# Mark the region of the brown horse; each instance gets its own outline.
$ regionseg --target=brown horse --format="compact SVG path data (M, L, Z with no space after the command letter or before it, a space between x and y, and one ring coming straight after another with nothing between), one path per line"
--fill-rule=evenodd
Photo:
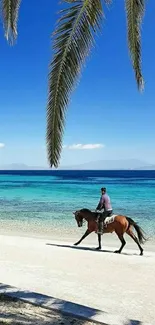
M143 255L143 249L141 246L146 240L145 236L143 231L139 225L130 218L129 218L125 216L117 215L112 223L108 224L106 228L105 227L103 233L110 233L115 232L120 240L121 241L121 245L120 249L115 251L115 253L121 253L122 250L126 243L124 237L123 237L126 232L134 241L135 241L138 246L140 250L140 255ZM79 245L83 239L87 237L90 233L95 232L97 232L98 226L97 221L96 223L97 217L97 213L91 211L87 209L82 209L80 210L79 210L74 213L75 217L78 227L82 227L83 225L83 220L87 220L87 229L85 233L80 240L76 243L73 245ZM97 247L97 251L101 249L101 236L102 235L98 234L98 238L99 246ZM137 236L133 233L132 228L133 226L137 232Z

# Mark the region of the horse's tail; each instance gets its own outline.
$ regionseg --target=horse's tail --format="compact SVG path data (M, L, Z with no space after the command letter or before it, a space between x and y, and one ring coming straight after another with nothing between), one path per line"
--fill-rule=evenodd
M128 217L125 218L128 220L129 224L128 230L130 226L133 226L135 229L137 233L140 244L144 244L147 239L145 236L143 229L132 219Z

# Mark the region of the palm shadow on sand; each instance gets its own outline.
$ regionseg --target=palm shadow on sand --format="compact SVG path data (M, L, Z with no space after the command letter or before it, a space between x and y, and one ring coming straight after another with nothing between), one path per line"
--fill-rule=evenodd
M11 295L6 293L7 289L10 289L11 287L0 282L0 324L7 325L7 324L14 325L36 325L34 324L43 325L84 325L88 321L90 321L90 325L94 324L93 317L99 315L100 311L83 305L79 305L75 303L54 298L54 304L59 308L55 310L55 308L44 307L44 304L48 303L52 297L48 296L43 296L39 293L19 290L20 291L12 291ZM29 308L24 304L29 302L29 298L31 300L30 307L32 304L35 309L38 306L44 308L37 314L34 310L34 314L29 312ZM144 323L140 321L132 319L128 319L123 325L141 325ZM110 325L111 321L107 321L103 323L106 325ZM108 312L102 311L103 315L107 315ZM86 315L84 316L80 315L80 311ZM53 317L54 313L57 314L57 318ZM7 305L7 308L3 308L4 304ZM21 313L21 307L24 312L25 313ZM17 307L19 301L21 305ZM99 321L98 324L102 324ZM78 310L78 315L76 314ZM46 318L44 321L44 316Z

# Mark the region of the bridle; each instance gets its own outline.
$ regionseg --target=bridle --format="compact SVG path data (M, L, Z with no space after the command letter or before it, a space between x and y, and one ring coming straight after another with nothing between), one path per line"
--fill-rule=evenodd
M84 222L83 215L82 217L80 211L77 211L73 213L75 216L76 222L77 220L78 227L82 227Z

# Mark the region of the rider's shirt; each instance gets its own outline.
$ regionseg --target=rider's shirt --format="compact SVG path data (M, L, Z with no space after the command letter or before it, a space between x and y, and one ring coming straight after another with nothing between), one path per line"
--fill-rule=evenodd
M106 210L104 211L108 211L112 210L112 206L110 200L110 198L106 193L102 195L100 201L100 206Z

